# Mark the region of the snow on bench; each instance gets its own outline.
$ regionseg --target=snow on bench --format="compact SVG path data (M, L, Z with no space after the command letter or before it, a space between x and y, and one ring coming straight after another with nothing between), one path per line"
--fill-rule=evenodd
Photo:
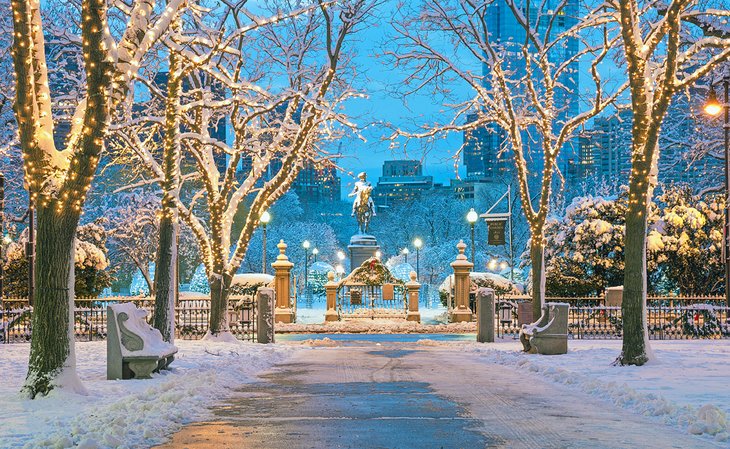
M542 314L537 322L527 325L523 325L520 331L520 341L522 342L525 352L537 353L545 355L567 354L569 304L565 303L548 302L542 308Z
M133 303L122 303L107 306L108 327L107 344L107 379L128 379L135 378L139 379L150 378L152 373L168 367L174 359L177 348L173 345L164 341L159 330L152 328L146 321L147 311L137 308Z

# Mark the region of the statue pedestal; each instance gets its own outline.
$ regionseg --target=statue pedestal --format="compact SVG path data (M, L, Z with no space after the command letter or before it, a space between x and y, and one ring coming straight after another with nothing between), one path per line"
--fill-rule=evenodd
M348 248L350 252L350 265L351 271L359 267L362 263L368 259L376 256L376 252L380 249L374 236L365 234L352 235Z

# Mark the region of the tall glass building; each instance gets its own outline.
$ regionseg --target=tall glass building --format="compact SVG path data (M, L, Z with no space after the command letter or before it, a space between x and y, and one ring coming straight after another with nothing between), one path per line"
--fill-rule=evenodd
M464 133L463 162L466 169L467 178L500 181L513 170L514 166L504 131L494 124ZM505 52L505 68L514 72L513 79L518 79L525 74L525 61L521 51L525 38L525 32L504 0L497 0L488 6L487 22L489 38L492 42L501 44ZM522 10L534 27L536 23L540 35L544 36L550 28L551 39L578 23L579 5L578 0L568 0L564 7L555 13L554 8L564 2L553 0L543 1L524 0ZM571 62L568 69L559 77L555 95L556 104L559 110L558 125L577 114L579 110L579 62ZM556 65L562 64L577 54L579 45L578 38L569 38L549 53L549 61ZM542 168L541 143L538 133L527 131L523 137L530 147L531 171L539 174ZM567 143L561 151L558 163L561 170L567 173L571 164L578 163L580 147L577 137L574 142ZM485 85L489 85L489 68L485 66L483 70ZM476 113L468 116L467 121L476 121ZM518 87L516 94L522 93Z

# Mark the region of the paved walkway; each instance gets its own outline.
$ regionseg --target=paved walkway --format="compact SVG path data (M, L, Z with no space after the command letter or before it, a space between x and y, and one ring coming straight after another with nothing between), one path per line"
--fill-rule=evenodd
M598 448L700 448L717 446L606 404L584 394L543 382L530 375L523 376L510 369L493 364L476 362L442 347L425 347L410 343L385 343L363 342L335 348L319 348L302 352L255 384L246 385L229 403L215 408L216 421L190 425L174 436L165 448L258 448L283 449L316 448Z

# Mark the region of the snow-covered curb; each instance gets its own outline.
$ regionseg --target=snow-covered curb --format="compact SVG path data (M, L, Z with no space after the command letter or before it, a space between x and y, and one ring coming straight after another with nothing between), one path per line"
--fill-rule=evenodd
M360 320L336 321L323 324L287 324L277 323L275 327L276 333L365 333L378 334L423 333L476 333L476 323L424 324L402 320L371 319L358 319Z
M32 401L18 394L26 373L29 345L3 345L0 360L0 371L3 375L0 393L3 399L3 423L0 427L0 448L69 447L90 448L127 448L146 447L164 442L168 436L186 423L206 418L209 406L231 394L231 389L256 379L257 374L267 370L275 363L282 361L296 348L283 346L193 341L176 341L179 351L170 371L153 375L153 379L143 380L106 381L106 342L77 343L76 348L79 374L90 395L84 396L64 391L54 391L49 397Z
M544 356L521 353L519 343L512 341L483 345L473 343L463 344L463 351L478 354L481 360L487 363L495 363L538 376L539 378L590 394L638 414L655 417L664 423L692 434L703 435L716 441L729 441L727 415L730 411L730 393L727 386L728 373L730 368L730 342L713 340L669 341L651 342L657 359L642 367L617 367L611 365L620 351L621 341L569 341L570 353L560 356ZM419 344L440 346L445 343L422 339Z

